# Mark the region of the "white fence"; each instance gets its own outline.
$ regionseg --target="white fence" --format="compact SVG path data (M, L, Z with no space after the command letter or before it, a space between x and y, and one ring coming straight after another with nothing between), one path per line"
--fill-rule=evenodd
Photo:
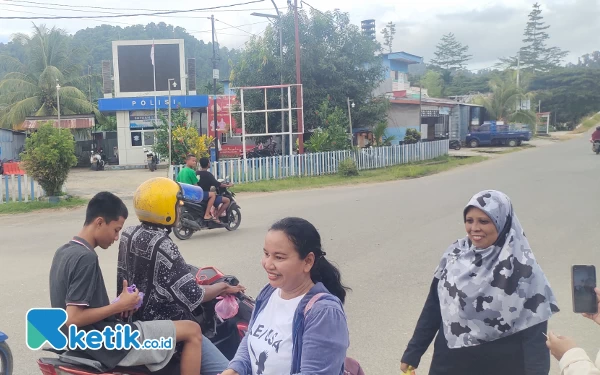
M32 178L25 175L0 175L0 204L11 202L25 202L37 200L44 195L44 192L40 185Z
M221 160L217 163L212 163L211 170L218 179L228 177L235 184L293 177L301 177L318 176L337 173L339 164L343 160L350 158L355 161L359 170L375 169L414 162L429 160L448 154L449 146L449 140L442 140L429 142L420 142L415 144L378 147L356 151L336 151L286 156L278 156L258 158ZM176 179L179 172L184 166L174 166L171 176Z

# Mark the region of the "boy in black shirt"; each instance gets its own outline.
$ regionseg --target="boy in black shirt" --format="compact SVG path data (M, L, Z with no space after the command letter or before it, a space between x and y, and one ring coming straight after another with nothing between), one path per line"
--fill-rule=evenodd
M205 194L205 199L209 196L211 187L215 187L216 190L220 187L230 187L234 184L223 184L218 181L211 172L207 171L210 167L210 162L208 158L202 157L200 161L201 170L197 172L199 179L198 185L201 187ZM220 223L219 219L230 203L230 198L224 197L217 195L214 204L214 206L219 208L215 214L216 221ZM208 211L211 209L210 205L206 207Z
M74 325L81 331L97 330L101 332L108 326L115 331L116 324L129 325L117 318L117 314L126 317L133 313L140 299L138 289L131 293L127 290L127 280L123 281L123 291L115 303L110 303L95 249L98 245L105 250L118 240L120 232L128 215L128 211L121 199L108 192L100 192L88 204L84 226L78 235L56 251L49 273L51 307L66 309L68 317L62 331L67 335L69 326ZM130 326L131 330L140 332L140 343L148 339L172 338L171 349L150 350L138 349L108 349L104 347L98 350L85 349L86 354L106 366L109 370L119 366L135 366L144 365L151 371L158 371L169 363L175 351L175 343L183 342L183 349L181 357L181 375L200 375L202 334L197 322L160 320L147 322L136 322Z

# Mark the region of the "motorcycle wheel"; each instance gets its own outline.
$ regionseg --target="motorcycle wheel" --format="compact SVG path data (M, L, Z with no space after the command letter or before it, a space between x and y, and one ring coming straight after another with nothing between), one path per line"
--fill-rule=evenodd
M12 354L10 348L6 342L0 342L0 375L12 375L13 371L13 359Z
M240 226L241 222L241 218L242 218L240 209L237 207L235 207L230 210L228 220L228 224L227 222L226 229L229 231L233 231L237 229Z
M194 232L191 228L183 227L180 220L177 225L176 224L173 228L173 232L176 237L181 240L185 240L190 239ZM193 220L193 218L186 214L183 214L182 217L185 216L188 220Z
M460 150L461 148L461 147L460 143L457 143L454 147L455 150Z

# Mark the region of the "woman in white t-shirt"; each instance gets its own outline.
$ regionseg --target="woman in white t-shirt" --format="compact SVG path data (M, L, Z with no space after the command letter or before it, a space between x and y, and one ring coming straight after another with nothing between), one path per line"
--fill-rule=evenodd
M343 374L346 352L349 345L349 336L343 304L347 288L342 284L339 270L325 259L326 254L321 247L321 238L315 227L306 220L298 218L285 218L274 224L266 234L262 264L268 276L269 282L258 295L249 330L227 370L221 375L255 375L316 374L339 375Z

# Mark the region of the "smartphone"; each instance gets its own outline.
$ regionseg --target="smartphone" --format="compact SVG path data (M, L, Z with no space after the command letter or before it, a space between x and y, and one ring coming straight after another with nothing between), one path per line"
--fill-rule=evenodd
M573 311L576 313L585 313L594 314L598 313L598 303L595 291L596 283L596 270L594 265L572 265L572 285L573 307Z

